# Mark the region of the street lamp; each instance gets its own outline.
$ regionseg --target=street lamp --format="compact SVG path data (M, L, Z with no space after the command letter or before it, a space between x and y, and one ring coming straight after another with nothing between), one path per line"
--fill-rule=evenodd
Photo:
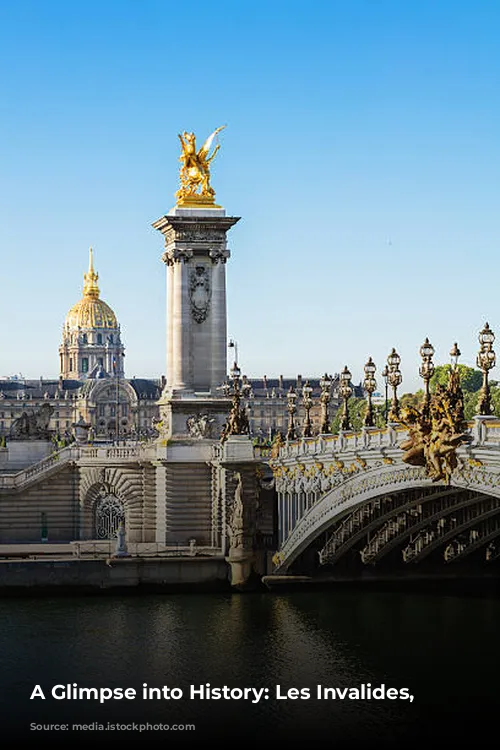
M397 396L397 387L402 383L402 377L399 366L401 360L394 347L387 359L388 368L389 366L388 380L393 390L393 394L390 413L389 412L388 419L392 422L399 421L399 402Z
M461 353L458 347L458 346L457 342L455 342L450 352L451 363L451 367L453 371L457 369L458 363L458 358L460 357Z
M313 401L311 396L313 389L310 385L308 380L307 380L302 388L303 404L305 412L305 416L303 434L304 437L311 437L312 433L310 415L310 411L313 405Z
M228 344L228 348L234 348L234 361L236 365L238 361L238 345L237 341L231 338Z
M241 370L235 361L233 367L230 371L230 376L233 380L232 393L232 406L228 420L222 431L221 439L224 440L230 435L243 435L249 433L249 427L248 416L246 408L241 406L241 401L242 391L240 383ZM224 385L225 393L227 393L226 382Z
M326 373L320 380L321 396L320 394L321 412L321 423L320 434L326 434L330 433L328 407L331 397L332 378Z
M496 356L493 347L495 336L488 323L485 326L479 334L480 350L477 356L476 364L483 371L483 381L478 406L480 415L486 416L492 414L491 406L489 382L488 381L488 372L496 365Z
M434 373L434 365L432 361L432 357L434 353L434 349L427 337L420 349L420 354L422 358L422 363L419 369L419 373L424 381L424 385L425 391L423 411L425 414L429 414L430 394L430 380Z
M386 364L381 373L385 383L385 399L384 418L386 425L388 420L388 380L389 370Z
M364 388L367 393L367 409L363 424L367 427L373 427L374 423L372 399L372 395L376 388L376 382L374 375L376 367L370 355L368 362L364 366L365 377L364 382Z
M339 392L344 401L342 417L340 426L342 430L349 430L350 426L348 408L348 400L352 395L353 389L350 383L351 379L351 374L346 365L340 375L340 379Z
M297 394L293 386L290 386L289 390L287 394L287 408L289 415L289 419L287 432L286 436L288 440L293 440L297 437L296 432L295 425L294 416L297 410L296 404Z

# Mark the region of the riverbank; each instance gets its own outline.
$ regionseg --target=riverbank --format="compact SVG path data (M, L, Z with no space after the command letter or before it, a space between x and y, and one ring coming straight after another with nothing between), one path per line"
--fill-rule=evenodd
M124 557L93 559L77 559L73 558L0 560L0 592L2 596L19 594L26 595L55 595L62 594L149 593L230 591L231 587L229 581L229 568L224 556L155 558Z

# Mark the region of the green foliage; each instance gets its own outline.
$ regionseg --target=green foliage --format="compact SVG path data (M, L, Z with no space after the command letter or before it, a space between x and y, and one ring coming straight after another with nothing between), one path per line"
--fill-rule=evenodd
M411 407L418 408L422 405L423 401L424 393L423 389L419 389L416 393L406 393L402 395L399 402L401 408Z
M461 387L464 392L473 393L479 390L482 384L482 375L481 371L467 366L459 364L458 369L460 376ZM431 391L434 391L437 384L446 386L448 383L449 373L451 369L451 365L440 365L435 367L434 374L430 382Z
M350 425L351 429L355 431L360 431L363 426L364 419L366 414L367 406L367 401L365 398L351 397L348 402L348 409ZM375 426L380 427L385 426L385 404L375 404L373 408ZM340 429L340 425L343 413L343 406L341 406L336 413L331 426L331 430L333 434L338 434Z

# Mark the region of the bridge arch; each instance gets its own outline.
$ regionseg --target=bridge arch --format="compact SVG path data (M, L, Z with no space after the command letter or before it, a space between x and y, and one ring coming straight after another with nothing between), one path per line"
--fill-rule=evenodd
M401 462L382 466L376 466L346 477L339 476L337 485L323 493L320 498L301 514L295 516L298 520L285 536L284 540L275 558L275 573L279 574L286 573L295 560L324 533L353 510L366 504L370 501L417 488L424 489L445 490L447 486L442 483L433 483L427 476L424 467L412 467ZM500 502L500 478L495 468L483 465L464 467L454 473L448 487L497 498Z

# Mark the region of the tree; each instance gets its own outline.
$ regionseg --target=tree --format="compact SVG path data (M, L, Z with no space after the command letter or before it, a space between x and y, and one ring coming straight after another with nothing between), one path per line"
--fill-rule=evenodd
M348 402L348 409L350 426L353 431L360 431L363 426L367 408L367 399L358 397L351 397ZM381 428L385 426L385 404L373 404L373 413L375 426ZM336 413L332 423L331 428L333 434L338 434L343 413L343 406L341 406Z
M482 371L460 364L457 365L460 376L460 381L461 387L464 392L473 393L479 390L482 384ZM434 374L430 381L430 385L431 391L434 391L437 384L446 386L448 382L451 365L439 365L435 367Z

